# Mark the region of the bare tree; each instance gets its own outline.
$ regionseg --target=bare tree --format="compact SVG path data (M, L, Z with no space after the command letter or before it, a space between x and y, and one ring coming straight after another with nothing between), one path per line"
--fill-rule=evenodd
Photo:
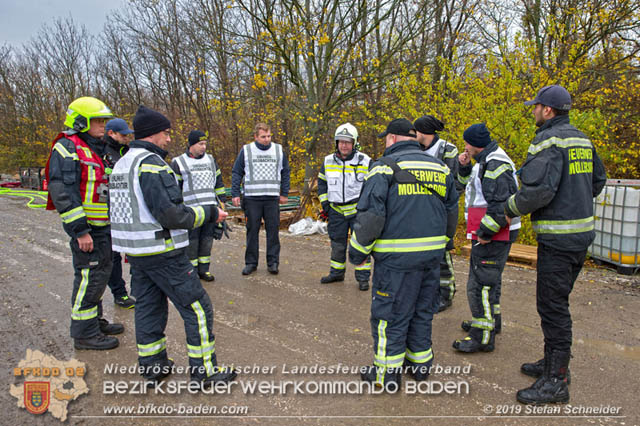
M271 0L238 0L239 4L254 22L253 33L246 36L267 53L262 57L254 57L257 66L268 66L284 71L296 95L291 105L300 116L306 133L305 142L306 156L305 181L309 181L313 174L317 146L326 135L333 118L333 114L348 101L383 84L385 78L397 71L392 62L401 56L409 40L415 37L419 29L414 21L397 19L401 16L408 18L406 2L395 0L377 0L374 7L370 7L367 0L348 1L342 0L308 0L301 2L294 0L277 1ZM375 63L367 67L355 66L371 39L376 35L377 29L379 38L385 40L385 49L378 52Z

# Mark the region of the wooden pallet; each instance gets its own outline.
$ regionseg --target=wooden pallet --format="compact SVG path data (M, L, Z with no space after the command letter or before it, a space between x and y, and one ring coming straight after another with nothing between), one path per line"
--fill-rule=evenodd
M535 269L537 262L537 247L514 243L511 247L507 263L508 265L531 268L531 269ZM471 251L471 243L461 247L462 254L468 257Z

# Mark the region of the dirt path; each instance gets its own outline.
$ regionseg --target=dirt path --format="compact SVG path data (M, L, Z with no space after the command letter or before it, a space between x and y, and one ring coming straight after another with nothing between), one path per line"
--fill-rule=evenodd
M329 245L327 236L293 237L282 233L281 274L269 275L264 264L264 238L261 239L261 262L257 273L243 278L244 230L237 227L230 240L215 243L213 251L215 282L205 284L215 307L216 350L220 362L266 371L240 374L239 383L275 382L303 382L300 395L291 383L284 393L265 389L251 393L239 387L217 395L193 394L106 394L110 381L139 381L138 375L104 373L110 365L135 366L137 358L133 325L134 312L114 307L109 289L104 298L106 317L124 323L127 328L118 349L101 353L74 350L68 332L72 273L68 240L55 213L25 208L23 200L0 198L0 314L1 358L6 360L0 379L6 386L0 397L4 424L58 424L49 414L37 417L17 408L8 391L14 368L28 349L37 349L59 359L75 358L88 364L87 384L92 392L69 405L70 424L410 424L427 421L442 424L638 424L640 417L637 395L640 361L640 278L621 276L606 270L589 269L582 272L571 298L574 327L571 397L572 411L614 406L623 417L580 417L565 406L541 407L536 414L515 402L515 392L533 381L519 372L520 363L540 358L542 337L535 305L535 271L507 266L502 295L503 331L492 354L460 355L450 347L453 340L464 336L458 324L469 316L465 291L467 258L454 256L458 292L452 308L436 317L433 328L435 363L444 368L469 368L470 373L449 371L432 374L432 392L436 392L437 383L451 383L469 392L408 394L405 384L396 395L345 394L357 391L358 375L348 370L372 363L369 311L370 293L359 292L349 265L346 282L322 287L318 279L328 271ZM169 354L179 366L188 366L182 322L172 307L167 332ZM247 413L191 418L159 413L160 407L188 410L202 405L230 411L247 409ZM102 418L111 406L132 407L146 415ZM351 383L343 394L318 394L317 383ZM295 374L295 369L317 366L346 368L346 372ZM172 377L182 381L188 376L177 374ZM421 420L410 416L434 416Z

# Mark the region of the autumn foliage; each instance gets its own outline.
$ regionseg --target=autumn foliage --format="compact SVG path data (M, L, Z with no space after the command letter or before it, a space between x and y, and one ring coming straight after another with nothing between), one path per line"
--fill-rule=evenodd
M126 9L116 11L99 35L90 35L91 23L60 20L46 26L25 45L0 47L0 171L14 174L20 165L44 165L52 137L61 130L66 106L77 97L87 95L98 97L129 122L139 103L164 111L173 121L172 156L183 151L189 131L195 128L207 131L228 185L232 163L241 146L252 139L251 130L257 120L272 124L276 141L282 143L292 159L292 183L299 186L316 175L320 159L333 149L332 134L336 126L348 120L358 127L364 152L380 157L384 144L374 136L394 117L416 118L424 114L434 114L447 124L441 136L463 149L462 132L471 123L486 122L493 135L519 165L536 130L530 109L522 104L546 84L562 84L575 97L570 120L593 140L611 177L640 179L640 61L640 6L637 0L600 1L596 0L522 0L514 2L482 0L408 2L397 0L358 1L332 0L301 2L293 0L130 0Z

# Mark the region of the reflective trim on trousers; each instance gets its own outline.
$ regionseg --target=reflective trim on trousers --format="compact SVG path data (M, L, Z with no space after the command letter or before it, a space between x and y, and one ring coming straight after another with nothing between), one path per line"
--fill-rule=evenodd
M344 270L346 267L346 263L342 263L332 260L331 260L330 264L332 268L340 270Z
M387 356L386 350L387 340L386 333L387 321L383 320L379 320L378 329L378 340L377 351L374 357L374 365L384 368L378 370L377 376L380 383L384 383L384 371L380 371L391 368L401 367L405 356L404 352L400 354L389 356Z
M97 306L86 310L79 310L82 305L84 297L86 293L89 282L89 278L90 268L81 268L81 280L76 297L73 304L71 316L73 320L88 320L97 317L98 313L98 309Z
M196 301L191 304L191 306L195 313L198 321L198 329L201 343L200 347L207 347L210 345L215 345L215 341L209 343L209 337L207 325L206 315L199 301ZM207 372L207 376L212 376L215 372L214 366L211 360L214 351L210 351L212 352L202 354L203 364Z
M420 352L415 353L407 349L405 354L405 358L409 361L416 364L420 364L425 363L433 359L433 353L430 347L428 350Z
M369 261L367 261L364 265L360 266L356 266L355 269L356 270L366 270L370 271L372 266L371 262Z
M207 355L210 359L212 355L215 351L215 339L213 342L209 342L205 345L198 346L192 345L187 344L188 356L192 358L203 358Z
M494 327L493 321L490 321L485 318L477 318L473 317L471 323L471 327L483 329L492 330Z
M98 310L97 306L94 307L87 310L73 310L72 313L72 319L75 320L88 320L94 318L98 316Z
M148 344L137 344L138 350L138 355L141 357L146 357L155 355L161 352L166 349L166 337L164 337L159 340Z
M490 329L483 329L482 344L488 344L490 339L490 335L493 328L493 320L491 306L489 300L489 296L490 286L483 286L482 291L482 302L484 314L484 318L488 321Z

